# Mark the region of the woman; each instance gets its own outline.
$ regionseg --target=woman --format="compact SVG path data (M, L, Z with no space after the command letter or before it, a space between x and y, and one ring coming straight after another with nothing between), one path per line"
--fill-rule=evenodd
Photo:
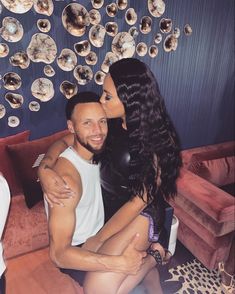
M104 201L106 216L109 220L99 234L90 240L91 248L110 254L119 254L121 247L116 248L116 244L121 240L114 237L121 232L129 234L129 228L134 228L136 222L141 230L140 235L147 236L148 240L142 243L146 250L151 242L157 242L164 220L164 200L176 195L176 181L181 163L179 144L176 133L168 115L155 78L149 68L139 60L131 58L120 60L110 66L109 74L106 76L103 87L103 93L100 100L108 118L113 119L107 143L107 152L102 160L101 180L104 196ZM54 196L62 192L72 195L70 190L65 187L59 178L46 168L53 166L56 156L71 144L71 137L65 137L62 142L57 142L48 153L40 167L39 176L50 203L58 203ZM131 276L125 284L125 278L119 275L96 273L88 273L85 286L97 284L99 280L101 285L111 278L116 281L120 292L126 286L125 290L134 285ZM170 256L158 243L147 251L155 258L157 263L163 263ZM156 269L150 269L140 275L139 281L146 275L146 280L154 280L150 277L157 275ZM149 285L149 294L154 286ZM57 188L50 188L57 182ZM53 180L49 180L53 174Z

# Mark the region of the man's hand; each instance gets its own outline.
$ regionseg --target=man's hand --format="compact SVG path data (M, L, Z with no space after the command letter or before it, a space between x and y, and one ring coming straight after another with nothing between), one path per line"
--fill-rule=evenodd
M144 251L140 251L136 249L136 246L138 242L139 234L136 234L133 238L130 243L124 250L122 254L122 256L126 265L126 269L122 271L126 274L134 275L138 272L145 261L145 259L144 259L147 255L148 254Z
M54 204L64 206L64 202L60 199L65 199L70 198L74 196L74 192L69 188L63 180L56 172L49 168L40 168L39 173L40 181L44 194L44 196L50 206L53 207Z

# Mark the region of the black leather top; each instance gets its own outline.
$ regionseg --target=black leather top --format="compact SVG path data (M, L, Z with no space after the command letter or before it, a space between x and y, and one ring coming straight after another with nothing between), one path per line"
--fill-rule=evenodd
M128 143L127 132L120 125L119 127L115 126L109 128L109 137L107 141L107 145L105 154L101 161L101 182L106 218L106 220L110 218L123 204L129 200L130 196L127 189L128 183L128 176L129 170L128 166L130 158L130 155L128 151Z

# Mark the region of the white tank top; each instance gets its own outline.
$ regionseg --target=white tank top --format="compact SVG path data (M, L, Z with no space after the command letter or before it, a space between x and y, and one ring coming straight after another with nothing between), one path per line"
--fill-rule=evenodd
M88 163L87 161L81 158L78 154L72 147L69 147L59 156L65 158L71 162L80 174L82 185L82 195L78 204L76 208L76 223L72 241L72 246L78 245L83 243L90 237L94 235L103 227L104 223L104 212L103 201L101 192L100 177L100 166L98 165Z

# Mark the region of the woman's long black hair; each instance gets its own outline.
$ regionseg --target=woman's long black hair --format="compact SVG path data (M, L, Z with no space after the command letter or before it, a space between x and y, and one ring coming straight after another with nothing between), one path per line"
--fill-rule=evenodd
M155 213L158 224L161 226L163 222L164 214L163 202L176 195L176 180L178 176L181 163L179 140L174 127L166 110L165 104L160 92L157 82L153 74L145 64L137 59L131 58L127 58L118 61L110 66L109 72L115 85L118 96L124 105L126 116L126 122L128 134L128 140L130 156L129 171L129 188L132 196L137 195L143 199L144 193L147 192L147 201L150 209L154 208Z

